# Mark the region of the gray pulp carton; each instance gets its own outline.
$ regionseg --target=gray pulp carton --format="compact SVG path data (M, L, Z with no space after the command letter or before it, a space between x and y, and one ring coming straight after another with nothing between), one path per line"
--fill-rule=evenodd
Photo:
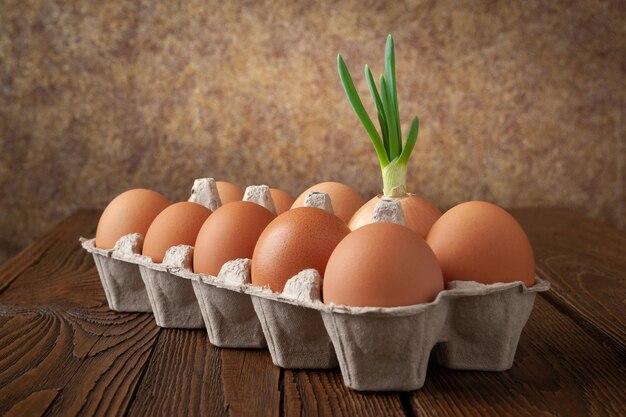
M537 277L534 287L527 288L520 282L487 285L474 282L453 281L433 302L403 307L349 307L321 303L319 291L319 274L314 270L305 270L288 281L283 293L273 293L270 289L243 285L238 290L251 297L274 363L278 366L289 369L326 369L340 366L345 384L352 389L367 391L408 391L422 388L431 351L440 364L448 368L497 371L508 369L512 366L517 345L521 332L531 312L536 294L549 288L549 283ZM224 286L224 282L210 284Z
M144 238L139 234L132 234L120 239L113 249L106 250L95 247L95 239L80 238L82 247L88 252L92 254L107 300L110 309L119 312L152 312L148 295L137 265L127 262L126 258L136 253L137 244Z
M181 279L172 273L182 268L190 268L193 251L193 247L186 245L179 245L168 249L161 264L154 263L147 257L143 257L138 261L141 275L146 287L157 325L166 328L200 329L205 327L199 307L190 281Z
M421 388L424 383L429 356L433 348L438 362L445 367L457 369L499 371L511 368L521 332L532 310L536 293L549 290L549 283L537 277L534 287L527 288L520 282L485 285L474 282L451 282L446 290L442 291L433 302L405 307L383 308L335 306L331 304L320 309L326 327L336 349L345 385L355 390L396 391L408 391Z
M248 291L252 297L253 304L262 326L274 364L287 369L325 369L337 367L338 362L335 350L318 309L323 306L320 300L321 278L318 272L312 268L301 272L288 281L282 293L278 294L272 293L269 288L257 288L251 287ZM307 305L309 301L312 306Z
M119 276L118 284L122 293L128 289L127 281L131 279L136 281L137 273L142 281L143 290L141 302L148 302L154 315L157 326L167 328L180 328L191 329L204 328L201 313L190 282L181 279L171 272L190 267L193 251L192 246L180 245L171 248L167 251L161 264L154 263L149 257L127 251L112 251L112 258L120 262L127 274ZM116 247L129 245L121 245L134 235L128 235L121 238ZM104 274L100 278L108 282L116 275ZM134 285L138 285L135 281Z
M222 268L217 277L203 274L196 274L187 269L181 269L175 272L180 278L190 280L207 329L210 341L214 346L232 348L263 348L267 346L259 320L254 310L250 297L244 290L249 284L249 276L250 260L241 259L228 262Z
M146 288L155 317L155 321L159 327L169 328L200 329L205 327L202 316L191 281L176 276L172 272L181 268L186 269L191 268L193 252L193 247L186 245L178 245L168 249L161 264L156 264L147 257L138 258L139 269ZM213 211L222 204L213 178L195 179L188 201L203 205Z
M333 368L338 365L338 361L333 344L326 330L319 310L323 305L320 299L322 282L320 274L312 269L307 269L288 280L282 293L276 295L268 288L249 287L248 292L252 297L253 304L262 326L274 364L287 369L326 369ZM315 207L333 213L331 202L327 193L313 192L305 196L304 207Z
M143 237L139 234L131 234L121 237L112 250L97 249L94 244L95 239L81 239L82 246L93 255L109 306L112 310L127 312L153 312L157 326L168 328L204 328L202 317L191 283L172 274L171 271L190 267L193 248L183 245L172 247L166 253L162 264L155 264L149 257L141 255L137 249Z
M265 348L267 345L260 322L255 312L250 296L245 293L245 288L249 286L250 278L250 261L245 259L235 259L223 265L217 277L204 274L193 274L190 267L178 270L177 275L184 280L191 282L199 306L208 332L210 342L215 346L231 348ZM276 212L268 185L248 186L244 194L243 201L253 202L262 206L275 214Z
M81 239L83 248L93 254L94 258L109 306L112 310L128 312L153 312L157 326L168 328L204 328L202 317L191 283L172 274L172 270L190 267L192 248L184 245L172 247L167 251L162 264L156 264L148 257L140 255L137 249L143 237L139 234L132 234L121 237L112 250L102 250L94 246L95 239Z
M410 306L389 308L340 306L322 303L320 295L321 279L316 270L305 270L288 281L282 294L273 293L269 288L261 288L250 285L250 259L238 259L226 263L216 277L191 272L191 247L173 247L163 264L157 265L138 255L131 256L123 262L141 264L144 277L152 274L146 285L156 316L179 317L176 311L181 305L186 308L193 305L189 292L178 289L173 282L190 284L212 343L217 346L240 348L260 348L267 345L276 365L287 368L331 368L339 365L346 385L354 390L375 391L410 391L423 387L430 354L442 365L454 369L501 371L511 367L521 332L532 310L536 293L549 290L549 283L537 277L534 287L527 288L520 282L485 285L474 282L451 282L432 302ZM397 202L387 202L375 207L373 221L402 222L402 212ZM185 293L184 299L171 302L171 311L163 308L168 293ZM313 195L310 199L317 208L329 207L327 196ZM164 300L155 302L153 289L162 288ZM109 259L116 256L113 251L96 255Z
M283 293L277 295L267 288L260 288L250 284L250 259L238 259L225 263L217 277L201 274L196 274L187 269L173 270L174 274L192 281L208 331L211 343L218 347L241 348L261 348L268 347L274 363L278 366L290 369L323 369L336 367L338 363L332 342L326 330L318 308L324 306L319 299L319 274L313 270L305 270L289 281L292 283L309 279L312 274L317 277L317 302L310 302L317 308L311 308L298 297L297 290L289 292L289 284Z
M180 267L176 265L156 264L147 257L141 256L139 248L144 236L140 234L135 233L121 237L112 250L104 250L95 247L95 239L80 239L83 248L92 254L102 283L109 306L112 310L124 312L154 312L157 325L162 327L183 328L203 328L201 314L190 282L181 280L170 273L170 269ZM203 205L213 211L222 204L213 178L202 178L194 181L189 201ZM170 255L170 260L176 262L176 252Z

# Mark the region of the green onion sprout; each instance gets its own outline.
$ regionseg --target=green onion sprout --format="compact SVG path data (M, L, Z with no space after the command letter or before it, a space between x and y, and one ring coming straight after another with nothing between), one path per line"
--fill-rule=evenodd
M369 67L365 64L365 76L369 90L376 107L378 120L380 128L380 134L364 108L349 71L341 55L337 56L338 71L344 89L353 109L363 125L374 147L379 160L383 178L383 194L388 197L404 197L406 193L406 176L408 161L417 139L419 128L419 120L417 116L413 117L403 145L401 129L397 93L395 66L395 55L393 37L388 35L385 51L385 74L381 76L379 82L380 88L379 92Z

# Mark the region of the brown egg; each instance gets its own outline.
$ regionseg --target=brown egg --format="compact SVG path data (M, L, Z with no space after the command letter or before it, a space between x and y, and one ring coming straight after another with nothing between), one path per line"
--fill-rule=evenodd
M95 246L101 249L112 249L117 241L123 236L133 233L139 233L145 235L151 223L159 213L172 203L162 195L154 191L146 189L132 189L119 195L111 201L105 209L100 218L97 228L96 235Z
M150 257L154 263L161 263L166 252L170 247L178 245L194 245L196 238L201 227L207 218L212 213L209 209L199 204L190 202L180 202L170 206L164 210L154 219L147 232L144 241L142 254Z
M445 288L441 269L433 252L423 239L407 227L391 223L373 223L362 227L351 233L337 245L328 262L323 281L323 298L325 303L354 306L387 307L405 306L433 301L439 292Z
M286 211L290 209L295 200L292 195L284 191L275 188L271 188L270 192L275 205L276 211L277 214L281 214Z
M239 201L243 199L244 193L241 187L235 184L229 182L221 181L216 181L216 187L221 200L222 204L226 204L233 201Z
M323 275L327 261L335 247L350 231L346 224L336 216L318 208L308 207L302 207L290 210L280 215L270 223L261 235L254 250L252 261L251 278L254 285L262 286L269 285L272 290L276 292L282 291L286 282L292 277L304 269L313 268Z
M252 258L254 248L259 237L264 229L275 217L269 210L255 203L244 201L236 201L219 208L205 221L198 234L195 244L193 263L194 272L217 276L223 264L231 260L239 258Z
M420 236L425 239L430 229L435 222L443 214L433 203L426 199L412 194L407 194L407 196L399 199L402 209L405 221L404 225L408 227L420 235ZM371 224L371 219L374 208L382 196L376 196L365 204L354 214L349 223L349 226L353 231L367 224Z
M485 202L473 201L460 204L447 211L433 226L427 238L427 243L431 246L441 265L446 283L454 280L475 281L487 284L502 282L523 281L527 287L535 284L535 262L532 248L526 235L519 223L507 212L498 206Z
M334 213L347 224L352 216L365 202L361 195L354 189L344 184L336 182L325 182L313 186L308 189L299 196L290 208L303 207L306 196L313 191L318 192L323 192L328 194L330 198Z

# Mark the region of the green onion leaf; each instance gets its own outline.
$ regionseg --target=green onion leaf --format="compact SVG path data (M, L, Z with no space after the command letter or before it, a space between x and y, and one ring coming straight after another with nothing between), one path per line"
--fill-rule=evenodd
M365 75L366 79L369 89L371 95L375 103L377 110L379 123L381 127L381 131L386 151L389 158L391 160L389 152L389 142L388 129L386 121L386 117L383 105L371 72L368 65L365 65Z
M362 103L355 87L348 69L340 53L337 58L338 70L341 81L347 96L354 110L367 132L373 144L379 160L381 167L385 166L390 162L385 149L383 142Z
M397 94L397 90L395 70L395 51L393 39L391 35L388 35L385 51L385 73L390 101L390 108L392 123L388 123L390 128L391 129L395 129L395 134L390 135L397 140L399 149L402 150L402 139L400 122L399 117L399 110Z
M382 115L380 114L382 113L377 113L379 124L380 124L382 133L383 141L388 158L390 154L389 144L389 141L388 130L387 126L386 121Z
M397 137L397 130L395 126L395 117L393 114L393 109L387 83L384 76L381 76L380 82L383 106L385 111L389 137L389 149L390 147L389 158L392 162L401 152L401 147L397 145L402 143Z
M416 143L419 130L419 120L417 116L413 119L406 137L405 144L404 148L399 158L400 162L404 163L404 164L408 163L411 153Z

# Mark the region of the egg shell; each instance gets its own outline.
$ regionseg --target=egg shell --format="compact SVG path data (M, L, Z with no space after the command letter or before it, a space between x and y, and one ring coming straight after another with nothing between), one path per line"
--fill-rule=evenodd
M101 249L112 249L121 237L133 233L139 233L145 235L150 225L160 212L172 204L171 202L161 194L151 190L145 189L133 189L120 194L111 201L102 213L97 226L95 246Z
M323 302L349 306L372 307L394 307L411 305L433 301L444 288L444 283L441 269L432 250L422 238L407 227L398 224L381 222L366 225L351 233L339 243L331 255L324 275L323 288Z
M361 195L350 186L337 182L324 182L311 187L302 193L293 204L291 208L303 207L306 196L312 192L323 192L328 194L330 198L334 213L336 215L346 223L348 223L353 215L360 207L364 205L365 201Z
M154 219L147 232L144 241L142 254L151 258L154 263L161 263L166 252L170 247L178 245L194 245L200 228L211 213L209 209L199 204L190 202L180 202L170 206L164 210Z
M259 237L265 228L275 217L269 210L257 204L246 201L235 201L221 207L214 212L207 218L199 232L195 244L193 266L194 272L217 276L224 264L229 261L240 258L252 258L254 248Z
M535 284L535 263L533 251L525 232L516 220L505 210L490 203L478 201L472 201L460 204L447 211L432 227L427 238L427 243L431 246L441 265L446 282L457 280L478 282L486 284L521 281L528 287Z
M229 182L221 181L216 181L216 187L221 200L222 204L226 204L230 202L243 200L244 193L243 189L239 186L235 184Z
M338 217L319 208L307 207L302 207L290 210L280 215L269 224L259 238L252 257L251 279L253 284L259 286L268 285L273 291L278 292L282 291L286 282L292 277L305 269L313 268L321 273L325 270L327 261L335 247L350 231L346 224Z
M399 199L404 218L404 225L408 227L425 239L432 226L442 215L441 211L430 201L422 197L408 193L408 195ZM376 205L382 198L380 195L373 198L366 203L354 214L349 222L349 226L353 231L367 224L371 223L372 214Z
M270 191L272 198L274 202L277 214L281 214L286 211L290 209L293 204L295 200L292 195L284 191L275 188L271 188Z

